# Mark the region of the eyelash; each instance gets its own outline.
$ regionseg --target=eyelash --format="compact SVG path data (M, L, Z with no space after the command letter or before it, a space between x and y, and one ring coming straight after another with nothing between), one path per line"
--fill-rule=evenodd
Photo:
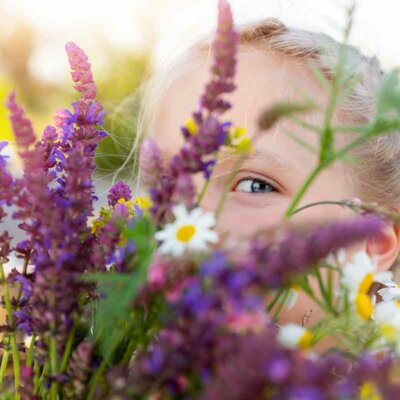
M263 192L260 194L274 192L279 192L279 191L276 187L266 180L257 177L251 176L250 175L241 179L235 184L233 192L237 192L239 191L235 190L236 188L240 183L245 181L248 180L260 182L269 186L272 190L269 192ZM247 193L258 194L260 193L254 192L245 192L241 191L243 193Z

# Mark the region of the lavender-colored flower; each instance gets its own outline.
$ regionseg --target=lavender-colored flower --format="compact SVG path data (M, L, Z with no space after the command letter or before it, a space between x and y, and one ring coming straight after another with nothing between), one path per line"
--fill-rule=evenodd
M183 173L178 176L176 183L175 196L176 202L183 204L189 209L193 207L195 203L195 195L196 189L191 175L187 173Z
M140 170L140 180L144 187L150 188L155 187L159 184L162 179L164 170L162 159L161 152L154 140L150 138L145 138L141 145L139 158Z
M68 382L65 386L65 391L68 398L78 399L83 398L87 388L87 381L94 366L93 363L93 359L94 351L93 346L90 342L82 341L73 352L69 361L67 370L68 376Z
M15 96L15 92L12 92L10 95L6 105L10 112L10 119L14 133L15 139L16 144L21 151L25 151L31 145L36 142L36 136L33 130L32 124L30 120L25 117L23 108L16 103Z
M213 43L212 47L214 54L214 64L211 68L215 78L207 84L205 93L201 99L202 106L211 112L221 113L229 109L231 105L220 97L222 93L228 93L234 91L236 87L232 81L234 77L236 68L236 57L238 42L238 33L234 30L233 25L232 13L229 4L226 0L220 0L218 4L218 26L216 38Z
M348 221L340 222L334 224L317 227L308 232L289 232L276 246L266 245L268 238L260 236L252 242L247 255L243 258L242 264L256 271L260 279L269 287L278 287L291 281L295 275L304 272L311 267L318 261L333 251L359 241L379 234L384 225L383 221L377 217L372 215Z
M91 100L95 98L97 90L94 82L92 73L91 69L91 65L88 61L87 55L73 42L70 42L65 45L72 71L71 75L74 82L76 82L75 89L83 95L84 99L88 99Z
M123 182L119 181L111 187L107 194L108 204L112 207L113 207L117 204L118 200L123 199L127 201L131 200L132 196L132 192L129 186Z
M96 91L86 54L74 44L70 43L67 48L76 87L83 96L72 105L75 110L57 114L57 127L47 127L41 139L33 146L26 147L32 135L22 109L15 101L15 96L10 96L8 105L19 142L25 173L19 182L21 189L15 201L17 209L13 217L22 221L20 226L29 235L28 250L24 252L35 266L34 282L29 300L25 299L27 295L25 276L19 278L24 301L21 301L14 315L19 328L38 335L44 340L50 337L56 337L61 350L68 334L68 330L81 311L78 302L78 294L88 291L91 286L79 279L82 273L93 268L91 255L97 241L91 236L87 222L93 211L94 191L91 176L95 168L94 159L94 152L98 142L105 134L95 126L100 123L104 113L102 107L94 98Z

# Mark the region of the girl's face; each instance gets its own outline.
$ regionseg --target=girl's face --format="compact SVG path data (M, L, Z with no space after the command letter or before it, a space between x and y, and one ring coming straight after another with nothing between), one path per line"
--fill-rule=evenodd
M239 239L250 235L263 228L272 228L281 224L283 216L291 200L317 162L317 155L293 140L289 135L295 135L317 148L317 135L301 127L286 119L281 121L268 131L259 133L259 139L253 143L256 152L248 156L235 174L232 182L229 186L223 211L218 220L217 231L222 234L227 232L231 238ZM245 127L251 135L258 131L257 120L261 112L278 101L302 101L306 93L323 108L327 101L327 96L305 64L298 61L267 51L253 50L239 53L236 78L237 90L225 97L234 105L223 117L223 121L232 121L235 126ZM210 75L210 60L200 53L190 72L183 73L167 92L162 108L156 120L155 131L150 134L158 144L166 160L175 153L184 142L179 128L197 108L199 98ZM304 204L325 200L340 200L354 196L337 167L329 167L317 178L300 204ZM236 157L222 151L213 172L210 184L201 205L204 209L215 210L226 185ZM310 207L294 216L292 221L300 223L321 223L345 217L348 212L336 205ZM284 320L293 320L301 324L301 318L312 309L314 317L318 313L314 305L303 298L301 308L294 309L284 316ZM319 111L300 116L305 120L317 124L323 120L323 112ZM200 174L194 179L199 192L204 182L204 178Z
M223 121L232 121L235 126L245 127L251 136L257 132L258 139L253 144L256 153L248 155L233 177L232 182L228 188L224 209L218 221L217 230L221 233L228 231L231 238L246 237L260 229L273 227L282 223L282 218L291 200L317 162L317 155L293 140L289 135L295 135L317 149L318 138L316 134L305 129L286 119L279 122L269 131L259 132L257 120L262 111L279 101L304 101L306 94L323 106L328 102L326 95L304 63L270 52L253 50L239 53L236 79L237 89L226 97L234 106L223 115ZM175 154L183 143L180 127L197 108L199 98L210 75L210 60L200 53L189 72L183 73L168 90L151 136L156 140L166 159ZM324 171L309 189L301 204L305 204L324 200L340 200L354 196L337 167L335 166ZM217 164L214 169L209 187L201 204L206 210L215 210L227 183L237 156L229 155L227 151L222 150ZM341 207L324 205L307 209L293 217L293 221L301 222L321 222L337 219L347 213ZM317 111L301 117L310 122L318 124L323 120L323 112ZM194 179L199 192L204 182L204 178L199 174Z

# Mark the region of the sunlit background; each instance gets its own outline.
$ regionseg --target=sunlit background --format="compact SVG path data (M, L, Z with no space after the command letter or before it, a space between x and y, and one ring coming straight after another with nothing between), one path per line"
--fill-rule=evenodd
M217 5L217 0L71 0L67 1L49 0L0 0L0 139L12 139L4 105L5 98L11 89L16 89L19 101L24 104L38 134L42 131L45 125L52 122L52 115L58 108L68 106L74 98L64 46L70 40L77 42L89 55L99 89L99 96L109 113L105 128L112 134L101 145L97 154L98 171L103 173L103 180L111 176L124 160L134 137L138 103L134 94L145 75L179 53L197 38L215 28ZM231 0L235 21L241 23L267 17L278 17L288 25L328 33L340 41L344 18L344 6L349 2L341 0ZM396 0L359 0L350 43L359 47L368 55L378 55L385 70L400 64L400 54L398 40L400 36L400 25L398 21L400 6ZM130 96L130 101L123 101Z

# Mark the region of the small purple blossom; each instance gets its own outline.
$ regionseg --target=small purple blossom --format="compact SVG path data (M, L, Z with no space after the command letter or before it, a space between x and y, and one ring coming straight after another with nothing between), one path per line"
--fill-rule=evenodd
M107 194L108 204L112 207L113 207L117 204L118 200L123 199L127 201L131 200L132 196L132 192L129 186L123 182L119 181L111 187Z

